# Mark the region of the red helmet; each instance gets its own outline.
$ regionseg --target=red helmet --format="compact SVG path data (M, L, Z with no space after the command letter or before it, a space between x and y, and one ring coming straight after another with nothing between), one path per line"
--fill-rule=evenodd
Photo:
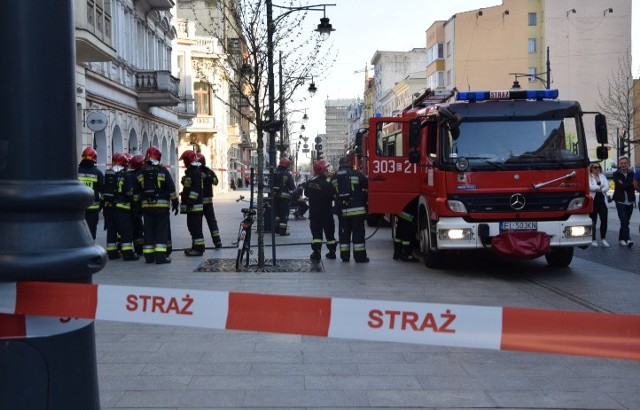
M326 171L327 165L325 160L318 160L313 163L313 170L315 175L321 175L325 173Z
M89 160L95 162L97 161L97 154L96 150L92 147L88 147L83 150L82 155L82 159L87 160Z
M200 162L201 165L204 166L206 165L206 161L205 157L202 153L198 152L197 154L196 152L197 161Z
M126 157L128 161L132 161L131 160L133 157L134 156L130 153L125 153L123 154L125 157L125 159Z
M133 170L138 170L142 169L143 166L145 161L144 162L144 157L139 154L132 157L129 162Z
M160 161L162 156L161 152L158 148L154 146L150 146L147 150L146 152L145 161L151 160L155 160Z
M128 160L123 154L117 152L113 154L112 160L112 164L115 165L123 166L124 167L128 166L129 161Z
M287 158L283 158L279 161L279 165L284 167L288 169L291 163L289 159Z
M182 153L182 154L179 159L183 161L187 166L196 161L197 161L197 157L196 153L192 150L187 150Z

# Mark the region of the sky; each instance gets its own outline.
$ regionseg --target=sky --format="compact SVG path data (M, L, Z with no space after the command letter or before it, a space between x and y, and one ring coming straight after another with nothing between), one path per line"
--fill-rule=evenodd
M397 2L402 7L394 7L390 0L335 0L336 6L326 8L326 15L335 29L329 39L338 52L337 61L329 68L330 74L327 78L316 82L318 90L315 96L296 109L306 109L310 118L306 125L305 135L312 140L316 134L324 133L324 104L326 99L349 98L362 98L364 87L364 72L353 73L363 70L366 62L371 69L370 61L376 50L393 51L408 51L414 48L425 47L425 31L435 20L448 20L453 14L502 4L502 0L450 0L446 1L412 0L402 0ZM635 4L632 8L632 51L634 75L638 73L640 62L640 4ZM321 16L317 13L310 13L306 19L317 25Z

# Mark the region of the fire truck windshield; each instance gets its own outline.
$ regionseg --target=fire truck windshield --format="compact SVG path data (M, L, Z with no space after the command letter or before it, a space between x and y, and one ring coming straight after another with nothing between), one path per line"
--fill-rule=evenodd
M442 125L443 140L441 146L443 164L453 164L460 158L467 158L472 169L521 169L548 167L552 168L578 166L584 162L587 154L584 138L579 138L580 123L573 116L560 119L528 119L490 120L475 118L467 118L459 124L459 135L455 135L448 127Z

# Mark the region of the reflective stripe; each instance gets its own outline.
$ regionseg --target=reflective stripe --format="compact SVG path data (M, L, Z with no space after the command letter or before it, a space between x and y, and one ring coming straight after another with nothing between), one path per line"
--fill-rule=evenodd
M354 252L359 251L364 251L366 250L365 243L357 243L359 244L354 243L353 249L354 247Z
M397 215L397 216L409 222L412 222L414 217L414 216L404 211Z
M116 208L118 208L126 210L130 210L131 208L130 204L122 203L117 203L116 206Z
M360 207L346 208L342 210L342 216L351 216L362 215L366 214L366 210L364 206Z

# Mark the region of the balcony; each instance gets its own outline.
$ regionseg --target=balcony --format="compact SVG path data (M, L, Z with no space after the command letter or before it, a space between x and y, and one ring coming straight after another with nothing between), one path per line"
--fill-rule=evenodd
M177 113L179 118L194 118L197 114L195 110L195 103L193 95L185 95L175 109Z
M173 0L134 0L135 5L140 5L142 10L146 12L150 10L162 10L167 11L171 9L175 4Z
M176 106L182 102L179 96L179 84L180 80L172 76L168 70L160 70L158 71L140 71L136 72L136 82L135 89L138 93L138 103L150 106Z
M74 1L75 11L75 32L76 54L76 62L80 63L91 62L112 61L116 61L116 50L112 47L111 28L111 18L108 7L105 8L102 0L91 0L87 1L79 0Z

